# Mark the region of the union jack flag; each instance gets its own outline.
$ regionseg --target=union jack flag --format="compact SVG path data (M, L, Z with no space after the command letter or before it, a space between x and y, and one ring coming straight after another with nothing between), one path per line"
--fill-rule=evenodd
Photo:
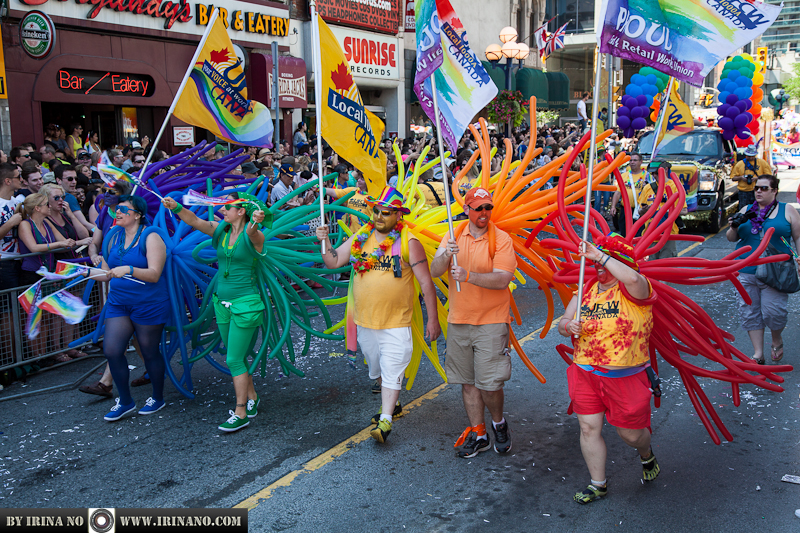
M564 47L565 30L569 22L562 26L552 34L549 35L545 44L543 56L543 59L547 59L553 52Z

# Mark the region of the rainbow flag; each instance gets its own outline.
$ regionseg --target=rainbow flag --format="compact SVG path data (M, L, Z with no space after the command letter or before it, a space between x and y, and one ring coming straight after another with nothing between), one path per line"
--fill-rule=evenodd
M97 168L98 172L103 180L107 185L112 186L118 181L126 181L136 185L138 182L134 177L119 168L109 164L109 165L98 163Z
M245 76L242 63L237 57L221 17L217 17L207 32L207 38L195 63L191 68L190 78L179 98L174 110L174 116L185 122L208 130L229 142L249 146L271 147L274 127L269 109L259 102L248 100Z
M88 269L88 267L63 261L58 261L55 272L51 272L44 266L41 267L35 272L48 280L64 280L73 278L84 274Z
M444 142L453 155L459 150L458 142L475 116L497 95L498 89L489 76L478 57L470 48L464 27L448 0L417 0L415 4L417 61L417 70L414 81L414 90L425 113L436 123L431 78L435 76L439 117Z
M42 315L42 310L38 307L38 303L41 296L41 286L42 280L40 280L24 292L18 296L18 301L23 309L25 310L28 316L26 323L26 334L29 339L33 339L37 337L39 333L39 328Z
M61 290L46 297L38 303L39 307L63 318L69 324L78 324L84 319L91 306L84 304L82 300L68 292Z
M250 200L242 199L232 199L225 197L211 197L190 189L183 197L182 202L184 206L215 206L234 205L248 203Z

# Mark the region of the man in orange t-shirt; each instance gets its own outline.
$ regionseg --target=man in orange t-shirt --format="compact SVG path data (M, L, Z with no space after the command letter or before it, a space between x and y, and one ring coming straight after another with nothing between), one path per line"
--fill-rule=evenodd
M462 384L462 396L470 425L456 442L457 457L470 458L492 446L485 431L485 408L491 413L495 452L506 453L511 449L510 431L503 415L504 396L503 385L511 376L511 365L508 347L510 315L510 292L508 288L518 264L510 236L494 226L490 219L494 205L491 194L484 188L473 188L466 193L464 206L470 220L460 233L456 231L457 238L443 239L431 265L431 276L439 277L449 270L449 305L446 370L448 382ZM461 282L461 291L456 290L455 281ZM455 255L457 267L451 260Z

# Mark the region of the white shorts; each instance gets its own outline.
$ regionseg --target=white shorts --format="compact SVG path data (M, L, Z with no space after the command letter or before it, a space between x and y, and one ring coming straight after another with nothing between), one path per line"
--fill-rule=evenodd
M357 326L357 339L368 364L370 379L382 378L382 386L394 390L400 390L404 373L410 361L413 349L411 327L384 329L380 330Z

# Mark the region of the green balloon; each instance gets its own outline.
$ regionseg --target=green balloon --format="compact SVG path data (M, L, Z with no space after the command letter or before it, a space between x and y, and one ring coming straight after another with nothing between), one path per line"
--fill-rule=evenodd
M745 67L738 68L738 72L743 76L747 77L748 79L752 79L753 75L753 71L751 71Z
M661 79L659 78L657 81L656 85L658 89L659 93L660 92L664 91L666 87L666 83Z

